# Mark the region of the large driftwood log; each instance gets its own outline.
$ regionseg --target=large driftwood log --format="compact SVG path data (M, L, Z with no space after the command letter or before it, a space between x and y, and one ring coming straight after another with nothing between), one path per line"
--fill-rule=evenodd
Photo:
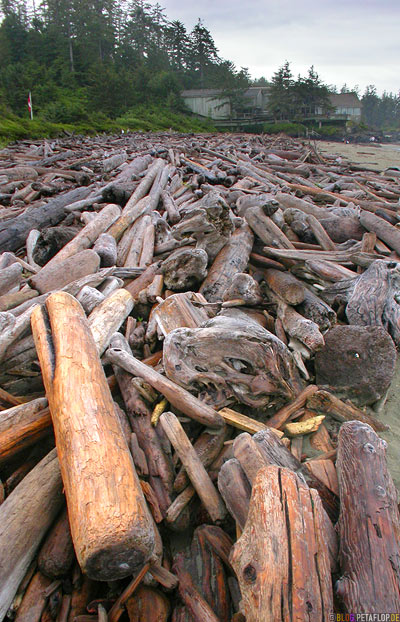
M152 555L155 541L154 529L120 424L116 417L114 406L93 338L82 308L69 294L58 292L47 299L45 308L36 307L32 319L32 327L52 416L66 495L72 535L78 560L83 570L90 576L103 580L128 576L142 566Z
M65 286L75 281L93 273L97 272L100 266L100 257L92 250L88 249L79 252L61 261L57 261L54 265L49 263L30 279L30 284L42 294L55 290L61 289Z
M78 234L55 255L46 265L47 270L50 266L54 266L59 262L61 262L81 251L90 248L101 234L105 232L117 219L121 213L119 205L109 204L100 211Z
M239 581L242 597L242 608L247 620L254 622L270 622L306 620L319 622L325 618L326 612L333 612L333 600L328 549L323 536L323 509L317 493L311 490L293 473L287 469L272 466L259 470L254 482L247 521L242 535L234 546L231 556L231 561Z
M215 407L226 406L232 397L241 402L256 407L264 407L275 398L283 400L292 399L302 386L289 351L281 341L254 321L246 321L229 317L219 316L209 321L201 328L179 328L169 333L165 339L163 360L166 373L169 378L189 390L194 390Z
M235 231L229 239L227 243L219 252L209 270L208 274L201 287L200 291L209 302L222 301L224 293L232 278L236 273L245 271L247 267L254 240L253 233L247 225L244 225Z
M343 424L339 434L339 445L337 463L340 493L340 514L338 523L340 538L340 551L339 555L342 577L336 585L336 592L343 602L347 612L364 613L398 612L400 608L400 519L397 504L397 494L386 464L385 453L386 445L367 424L353 421Z
M221 468L218 475L218 488L229 512L235 520L240 528L243 529L247 519L251 493L251 485L246 475L239 462L236 458L231 458L224 463Z
M392 339L382 326L356 326L337 326L328 331L324 336L326 345L317 353L315 361L316 382L320 387L330 390L338 396L349 398L361 407L365 405L372 404L386 394L394 374L397 355L396 349Z
M42 229L57 224L64 219L67 213L66 206L78 200L86 198L90 193L92 189L85 187L81 187L60 195L47 203L39 207L31 207L15 218L7 220L0 228L0 251L14 251L23 246L28 235L32 229Z
M56 450L53 450L34 467L0 507L0 622L4 618L22 579L37 550L44 535L50 526L60 508L63 501L61 475Z

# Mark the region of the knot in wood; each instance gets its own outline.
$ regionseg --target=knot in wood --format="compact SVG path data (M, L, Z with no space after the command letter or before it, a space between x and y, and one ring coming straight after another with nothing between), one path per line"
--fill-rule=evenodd
M246 583L253 583L256 581L257 577L257 572L253 565L251 564L247 564L243 570L243 577Z
M376 453L376 449L372 443L371 443L368 442L363 445L363 451L366 453L374 454Z

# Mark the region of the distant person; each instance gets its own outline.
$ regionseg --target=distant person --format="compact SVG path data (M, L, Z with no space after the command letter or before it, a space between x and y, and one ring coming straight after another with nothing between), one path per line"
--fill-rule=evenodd
M375 142L376 140L377 139L373 136L371 136L369 140L371 141L369 142Z

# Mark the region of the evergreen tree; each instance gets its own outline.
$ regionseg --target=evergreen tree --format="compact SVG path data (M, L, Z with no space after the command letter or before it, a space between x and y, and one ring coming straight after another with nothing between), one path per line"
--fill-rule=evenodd
M285 120L291 118L294 106L294 81L289 62L287 60L274 74L271 81L268 107L275 120Z

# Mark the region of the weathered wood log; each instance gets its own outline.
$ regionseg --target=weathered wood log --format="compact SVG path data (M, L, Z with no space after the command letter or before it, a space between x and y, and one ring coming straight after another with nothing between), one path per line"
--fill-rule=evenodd
M8 348L29 328L33 307L30 307L16 318L11 312L4 312L0 313L0 362L5 356Z
M17 292L10 292L1 296L0 299L0 311L7 311L13 309L27 301L37 297L38 296L38 292L27 285Z
M158 159L148 168L146 175L137 187L126 204L120 217L107 232L111 235L118 241L126 229L142 214L151 211L156 207L161 193L167 181L167 178L162 188L160 182L154 189L153 195L150 194L146 200L139 204L139 203L147 194L159 174L165 166L165 161Z
M185 570L182 556L176 555L173 568L179 579L178 591L182 600L191 614L194 622L220 622L219 619L194 585L190 574Z
M46 434L48 429L51 425L51 420L50 413L47 407L47 400L44 398L39 398L30 402L18 405L0 412L0 465L24 449L31 446Z
M247 619L256 622L274 622L290 620L312 620L318 622L324 618L325 612L333 610L333 600L328 547L319 532L323 529L323 509L318 494L311 490L293 473L287 469L272 466L259 470L254 482L248 518L242 535L234 546L231 556L231 562L235 569L241 589L243 611Z
M342 422L357 420L365 423L369 425L376 431L383 431L387 429L385 423L378 420L372 416L353 405L344 402L329 392L323 390L319 390L307 398L307 407L311 410L316 412L328 414Z
M40 622L44 610L46 605L46 601L45 590L51 585L51 580L45 576L41 572L37 572L33 577L26 591L16 615L15 620L17 622Z
M88 322L95 341L100 357L110 343L112 336L120 327L132 310L134 305L133 299L130 293L125 289L117 289L97 306L91 313L88 318Z
M91 191L88 187L81 187L60 195L40 207L31 207L24 211L24 213L12 219L8 219L5 224L0 226L0 251L7 250L14 251L24 245L27 236L31 229L40 229L57 224L64 219L67 213L66 206L73 202L87 197Z
M143 273L125 287L131 294L134 300L136 301L140 292L153 282L154 277L159 271L161 263L162 262L158 261L147 267Z
M98 270L100 266L100 257L92 250L84 250L73 255L62 261L58 261L54 264L49 263L30 279L30 284L42 294L55 290L61 289L65 286L85 276L90 275Z
M139 267L145 268L151 264L153 260L155 239L155 224L149 224L144 231L142 247L139 262Z
M117 220L121 213L119 205L109 204L100 211L93 220L92 220L68 243L47 263L45 269L49 269L82 251L91 247L97 239L99 235L103 233Z
M234 442L237 443L236 448L234 443L234 455L240 459L246 460L247 447L253 448L255 452L254 443L257 444L266 465L273 464L291 469L296 473L301 474L309 486L316 489L319 493L326 512L332 521L336 521L338 513L338 506L337 499L327 487L315 477L311 475L306 466L298 461L278 438L269 430L256 433L252 438L246 433L241 434Z
M239 462L236 458L231 458L222 465L218 475L218 488L229 512L242 530L244 528L247 518L251 492L251 485L246 475Z
M63 501L61 476L56 451L54 449L34 468L26 476L0 507L0 620L3 620L21 581L39 546L41 541L59 510Z
M52 579L56 579L65 576L70 569L74 560L75 555L70 530L67 510L65 509L57 519L40 550L37 561L39 570L46 576Z
M119 347L113 348L113 340L110 346L106 353L107 359L113 364L118 365L133 375L138 376L147 382L166 397L170 403L188 416L205 425L212 428L220 427L224 425L223 419L215 410L203 403L183 388L163 376L151 368L127 353L122 351Z
M77 295L76 298L82 306L86 314L89 315L100 303L104 301L105 297L99 290L93 287L88 286L84 286L81 290Z
M220 452L223 446L225 441L229 439L231 433L228 427L224 427L217 430L205 430L192 445L199 457L201 462L205 468L211 465ZM182 492L190 482L190 481L183 467L182 467L175 478L174 489L177 493Z
M375 214L362 210L359 216L360 222L363 227L369 231L373 232L391 248L400 254L400 233L398 229Z
M336 592L342 601L346 612L375 614L384 611L400 611L400 554L399 545L400 519L397 504L397 494L391 477L388 471L385 456L386 445L368 425L354 421L343 424L339 433L339 443L337 465L340 493L341 509L338 523L340 538L340 550L339 555L342 577L336 584Z
M225 291L223 297L225 307L229 304L225 301L231 301L233 304L236 300L241 304L252 306L261 304L262 298L259 285L251 275L243 273L238 273L234 275L230 284Z
M294 246L283 232L273 221L269 216L266 216L261 207L255 206L247 209L245 213L245 218L248 224L261 240L268 246L272 246L287 249L294 249Z
M113 170L118 167L122 164L127 161L127 152L123 151L112 156L102 161L101 166L104 172L107 173Z
M161 192L161 199L164 207L168 215L168 219L171 224L175 224L181 220L181 216L172 196L168 191L169 190L165 190Z
M151 557L154 547L154 533L152 521L119 422L116 417L112 399L91 332L80 304L67 294L61 292L50 295L44 308L37 307L32 318L32 327L52 416L66 495L72 536L79 564L89 576L106 580L127 576L139 568ZM87 465L82 472L81 464Z
M263 271L264 278L270 289L287 303L293 305L297 305L304 301L305 295L305 288L303 284L290 273L272 269L268 269Z
M321 248L326 251L336 251L336 246L320 222L316 217L312 215L307 215L307 222L313 234Z
M166 287L174 291L188 290L192 289L200 283L205 277L207 273L207 268L208 258L207 254L203 249L183 248L177 250L170 254L168 258L161 264L161 271L164 277L164 282Z
M73 589L68 618L68 622L75 622L75 619L78 615L86 613L87 609L87 605L93 597L95 585L93 581L84 575L78 580L76 585L73 584Z
M219 316L208 321L202 328L177 328L166 336L164 343L163 358L165 371L169 378L189 390L194 390L217 408L227 405L232 397L238 401L254 407L264 407L274 401L280 401L292 398L301 388L301 383L294 365L290 352L280 340L262 327L254 320L224 316ZM225 370L223 375L219 373L221 369ZM219 348L214 347L218 341ZM212 394L209 387L213 387Z
M123 265L127 267L134 267L138 266L143 245L143 239L147 227L151 225L151 215L143 215L134 223L130 229L126 231L123 238L119 241L118 248L117 259L119 265Z
M226 514L226 510L222 500L210 479L201 461L176 416L170 412L161 414L160 422L166 434L178 455L192 484L213 521L218 522L222 521Z
M111 266L115 266L117 263L117 247L116 242L114 237L106 233L101 233L94 244L93 249L99 256L101 261L101 266L102 268Z
M140 396L132 381L132 376L117 365L113 365L114 372L123 397L127 413L132 429L137 437L139 445L145 454L149 472L149 481L156 495L161 512L165 515L172 502L174 491L173 492L174 471L170 453L164 451L165 445L164 440L157 432L156 428L151 425L151 411ZM119 334L113 337L113 345L128 352L131 350L123 336ZM188 516L181 516L182 527L187 522Z
M313 352L320 350L325 344L324 338L319 329L318 325L310 319L305 318L301 315L292 307L283 301L278 301L277 316L282 321L282 325L285 331L289 336L297 339Z
M22 266L18 263L14 263L9 266L2 269L0 269L0 297L7 293L11 290L16 287L18 288L22 278Z
M247 267L254 239L253 233L247 225L243 225L234 232L226 244L217 255L200 289L200 293L210 302L221 301L224 293L232 278L236 273L245 271Z
M339 397L350 399L359 406L370 405L374 403L386 394L394 375L397 355L395 346L392 339L382 326L335 326L325 334L325 346L317 353L315 361L316 381L321 388L331 391Z
M130 622L141 622L145 620L148 622L168 622L171 606L167 597L161 592L153 588L142 585L136 591L134 595L127 600L125 605L129 618Z

